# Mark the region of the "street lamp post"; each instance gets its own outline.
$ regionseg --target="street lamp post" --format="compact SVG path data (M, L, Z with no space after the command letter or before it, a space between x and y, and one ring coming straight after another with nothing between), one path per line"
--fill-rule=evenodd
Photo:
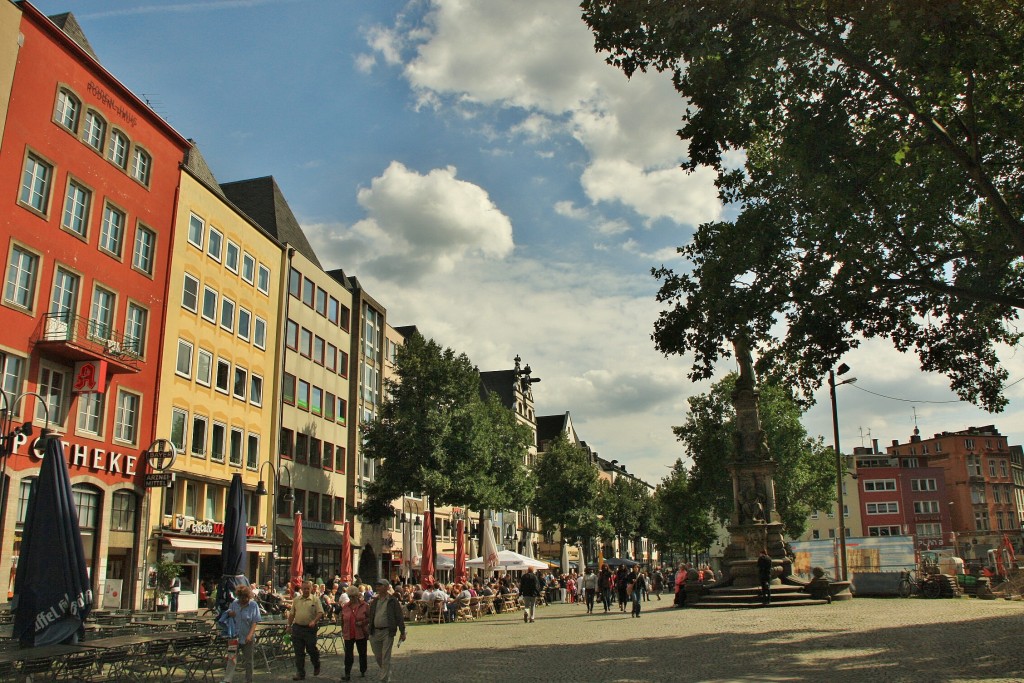
M274 497L270 500L271 516L271 540L270 567L272 586L276 590L278 586L277 575L276 531L277 525L277 500L279 493L282 473L287 475L287 484L286 491L282 499L289 504L289 516L293 516L293 507L295 499L292 491L293 487L291 472L285 465L279 464L276 469L271 461L267 460L261 464L259 472L260 479L255 492L257 496L268 496L268 491L263 476L263 469L269 465L274 484Z
M850 377L836 384L835 378L837 374L841 376L850 370L848 365L841 363L835 371L829 370L829 381L834 437L834 446L837 476L837 516L839 521L840 573L842 582L847 580L847 563L846 532L844 510L844 498L843 483L845 471L840 446L837 412L836 387L856 382L856 377Z

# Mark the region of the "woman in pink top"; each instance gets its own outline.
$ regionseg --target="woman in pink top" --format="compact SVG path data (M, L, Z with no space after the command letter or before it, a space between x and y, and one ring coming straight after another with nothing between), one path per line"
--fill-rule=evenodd
M342 633L344 641L344 662L345 672L341 680L346 681L352 680L350 675L354 660L354 648L358 650L361 677L365 677L367 667L368 607L358 587L350 586L346 591L351 599L343 605L341 613Z

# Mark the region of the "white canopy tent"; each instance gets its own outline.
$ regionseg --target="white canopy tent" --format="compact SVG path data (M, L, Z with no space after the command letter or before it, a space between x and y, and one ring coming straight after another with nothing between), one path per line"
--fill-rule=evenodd
M523 570L529 567L537 569L549 569L548 563L530 558L515 552L507 550L497 552L497 564L493 568L509 570ZM483 557L478 557L467 561L467 567L472 568L485 568L485 561Z

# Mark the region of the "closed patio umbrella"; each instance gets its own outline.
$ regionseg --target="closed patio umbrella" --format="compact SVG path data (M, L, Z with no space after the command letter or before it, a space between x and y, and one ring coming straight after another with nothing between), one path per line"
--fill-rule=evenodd
M247 524L241 475L235 472L232 477L228 493L221 550L222 574L217 594L217 607L222 611L227 610L235 596L237 586L250 584L247 575Z
M301 586L304 576L303 553L302 522L302 512L296 512L294 518L294 526L292 555L290 569L289 590L289 594L293 596Z
M420 566L421 572L421 585L425 588L431 586L434 582L434 558L433 551L434 549L432 541L433 537L433 522L432 515L429 511L424 514L423 543L422 557Z
M488 572L493 571L499 567L499 556L493 532L493 526L489 523L483 528L483 538L481 560L481 566Z
M350 530L350 522L345 521L343 531L343 536L341 555L341 566L339 575L342 581L347 582L352 582L352 558Z
M560 569L563 574L568 574L570 570L569 561L568 544L563 540L561 543Z
M29 496L16 577L12 608L14 613L13 636L19 639L22 645L30 647L77 641L83 632L84 623L93 606L93 596L86 563L84 549L63 446L58 437L45 438L45 452L38 479Z
M455 581L458 583L466 583L468 576L466 565L466 550L464 532L465 528L465 524L464 520L458 520L456 530L455 575Z

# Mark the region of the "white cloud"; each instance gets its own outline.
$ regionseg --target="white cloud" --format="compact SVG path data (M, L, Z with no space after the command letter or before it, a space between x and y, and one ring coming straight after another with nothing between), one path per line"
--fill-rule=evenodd
M581 180L588 197L595 202L619 202L650 218L668 218L682 225L694 225L719 218L721 214L721 206L715 194L708 189L713 187L713 172L702 168L688 176L677 168L648 171L620 159L616 160L605 160L594 163L584 172Z
M362 73L367 74L372 73L373 69L376 65L376 59L373 54L360 54L355 57L355 65L357 70Z
M455 168L434 169L423 176L394 161L367 187L359 190L357 200L368 216L349 227L321 225L309 225L307 231L315 246L344 262L347 269L357 266L384 278L401 278L408 285L427 275L453 272L462 262L475 258L490 260L506 258L514 248L511 221L494 205L483 188L456 178Z

